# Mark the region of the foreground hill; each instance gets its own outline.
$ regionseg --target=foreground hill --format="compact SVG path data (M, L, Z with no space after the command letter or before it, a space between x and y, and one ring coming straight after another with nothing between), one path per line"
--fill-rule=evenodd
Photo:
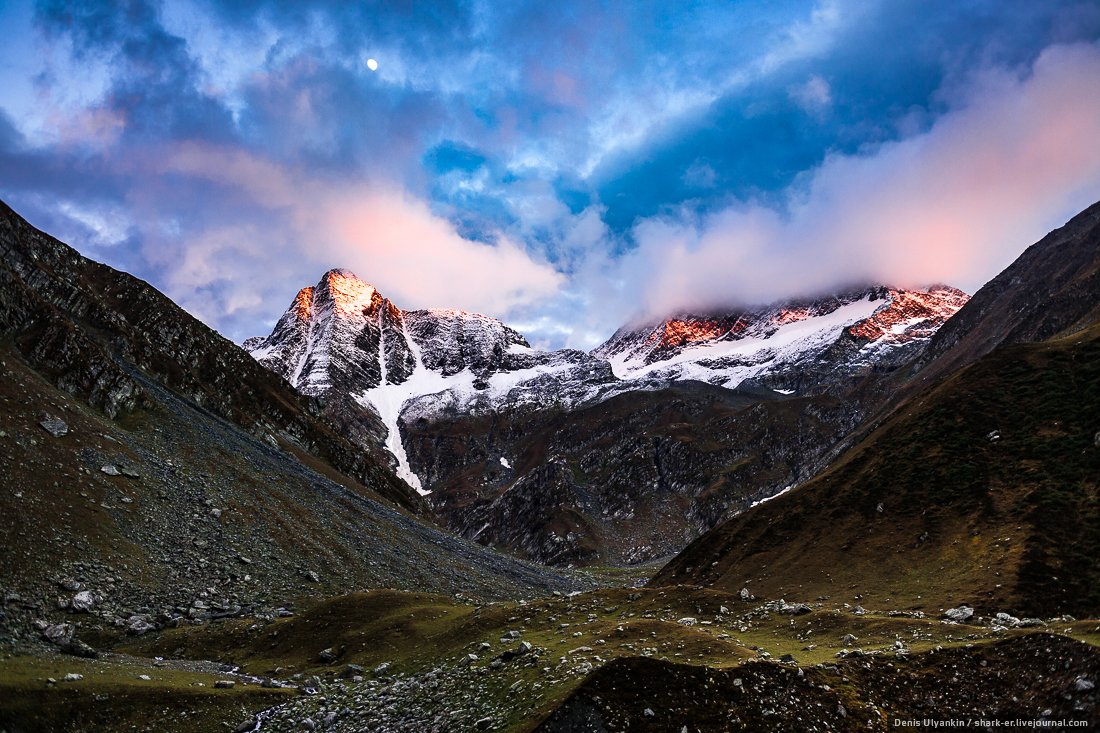
M654 584L693 583L734 590L744 587L769 595L852 597L870 603L929 609L966 602L987 610L1010 609L1024 613L1095 613L1100 606L1100 499L1100 325L1091 320L1100 299L1100 280L1095 275L1100 242L1100 208L1094 206L1028 250L1020 260L978 293L946 326L950 345L934 346L941 355L930 368L944 372L960 361L977 361L908 401L816 479L782 497L748 511L702 536L657 575ZM1037 343L1016 343L1030 338L1048 338Z

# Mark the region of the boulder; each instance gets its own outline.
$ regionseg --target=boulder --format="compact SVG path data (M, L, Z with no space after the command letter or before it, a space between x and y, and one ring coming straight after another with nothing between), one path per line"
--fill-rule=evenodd
M99 600L93 592L88 590L77 592L70 601L69 606L73 611L80 612L89 612L97 605Z
M126 625L126 630L128 634L138 636L156 630L156 626L145 616L135 615L128 618Z
M82 658L86 658L93 659L98 657L98 651L86 643L74 637L65 643L61 645L60 650L63 653Z
M62 437L68 433L68 427L66 423L59 418L48 415L38 423L43 429L51 435L56 438Z
M365 669L361 666L356 664L349 664L339 673L338 677L342 679L349 679L354 677L363 675Z
M944 612L943 618L947 620L959 623L964 623L969 620L974 616L974 609L968 606L963 605L958 607L952 608Z

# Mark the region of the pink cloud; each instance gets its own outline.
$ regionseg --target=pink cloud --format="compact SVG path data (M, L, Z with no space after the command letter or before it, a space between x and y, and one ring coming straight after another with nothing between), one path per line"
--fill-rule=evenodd
M952 109L926 131L858 155L833 155L789 190L785 214L754 203L736 205L697 222L681 216L642 221L635 231L640 248L619 262L610 264L612 277L651 314L732 301L759 301L827 288L839 282L867 279L905 285L944 281L973 291L1011 262L1024 248L1100 196L1100 47L1085 44L1048 48L1024 77L1003 70L986 72L953 101Z
M150 258L174 262L169 272L169 293L198 315L214 321L210 309L220 307L196 296L195 292L214 282L234 281L223 309L258 308L262 303L261 292L280 300L263 302L270 316L279 313L297 288L315 281L323 271L335 267L350 268L402 307L456 307L496 315L555 294L565 280L551 265L536 259L514 241L502 236L493 244L472 241L459 235L449 221L433 214L426 204L393 187L319 179L238 149L195 143L178 144L153 162L163 171L211 181L232 195L271 213L267 221L235 220L222 226L205 228L195 237L177 242L153 235Z

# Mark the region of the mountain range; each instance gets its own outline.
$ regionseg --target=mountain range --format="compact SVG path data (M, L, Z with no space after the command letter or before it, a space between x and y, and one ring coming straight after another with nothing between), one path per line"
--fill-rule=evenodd
M447 309L404 311L363 280L346 270L331 270L315 285L301 289L269 335L245 341L250 354L301 392L324 400L329 415L345 416L369 409L381 419L397 473L430 501L450 527L464 536L544 563L641 562L671 554L719 520L812 474L839 436L858 418L859 405L850 399L839 410L834 399L849 395L857 384L897 368L917 356L938 328L968 300L966 294L944 285L909 291L881 286L854 288L836 295L711 314L689 314L622 328L593 352L534 350L522 335L493 317ZM803 423L798 446L780 445L766 428L773 421ZM670 409L692 414L669 432ZM714 486L714 476L748 475Z
M333 270L297 294L270 334L237 347L139 279L89 260L0 206L0 534L5 559L0 575L0 728L10 731L329 731L891 730L895 720L956 718L1100 723L1100 595L1100 422L1100 203L1045 237L971 297L944 285L911 291L877 284L763 306L686 314L626 325L594 351L537 349L496 318L451 310L404 310L347 270Z

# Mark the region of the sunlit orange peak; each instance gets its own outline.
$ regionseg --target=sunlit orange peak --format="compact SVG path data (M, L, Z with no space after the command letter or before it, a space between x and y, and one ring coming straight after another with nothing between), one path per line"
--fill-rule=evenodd
M725 325L717 321L707 320L682 320L674 319L665 322L661 341L663 345L675 346L702 341L712 340L721 337L727 329Z
M333 302L335 312L342 316L351 316L362 315L371 305L377 291L374 287L360 278L350 271L341 269L333 269L325 274L324 280Z
M295 298L292 306L299 320L308 320L311 314L314 289L311 285L300 290Z

